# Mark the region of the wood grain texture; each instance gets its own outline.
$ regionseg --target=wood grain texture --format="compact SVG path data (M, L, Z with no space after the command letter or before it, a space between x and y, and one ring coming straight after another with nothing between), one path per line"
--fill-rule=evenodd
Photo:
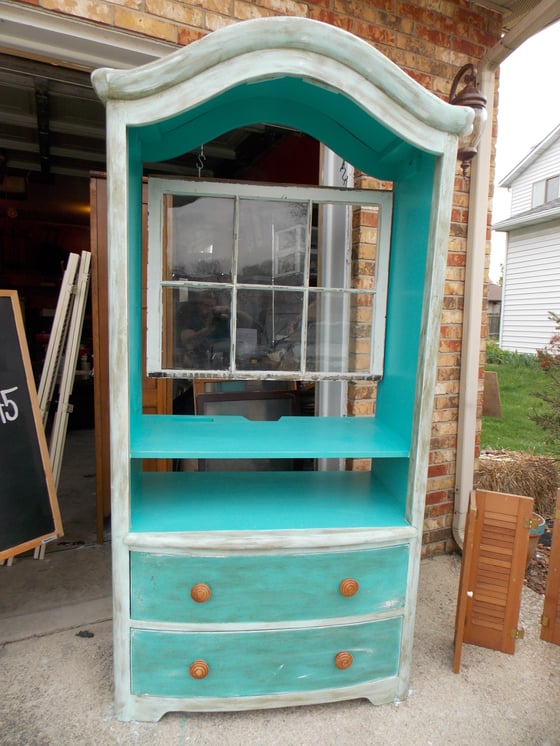
M529 522L533 508L533 498L481 490L477 490L472 495L468 521L467 540L465 544L464 569L461 576L456 625L456 651L454 669L458 673L460 662L460 647L463 642L477 645L508 653L514 653L529 537Z

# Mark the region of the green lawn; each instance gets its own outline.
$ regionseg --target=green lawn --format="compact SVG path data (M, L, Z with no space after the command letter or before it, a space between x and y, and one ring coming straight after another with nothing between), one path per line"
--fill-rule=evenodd
M544 431L529 418L532 412L542 410L544 403L534 396L535 392L543 389L548 380L546 375L537 364L504 363L487 365L486 370L497 372L502 410L502 419L483 417L481 437L481 449L521 451L541 455L548 455L552 453L552 446L546 442Z

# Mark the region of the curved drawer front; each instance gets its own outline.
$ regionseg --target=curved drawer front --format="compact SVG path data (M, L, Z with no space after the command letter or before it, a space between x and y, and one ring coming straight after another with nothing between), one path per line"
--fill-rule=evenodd
M304 620L319 618L351 616L402 608L405 599L409 551L408 544L360 551L299 555L207 557L189 557L135 552L131 554L131 614L133 619L168 622L206 623Z
M300 692L351 686L397 675L402 623L400 616L371 623L325 628L262 632L232 633L183 633L133 629L131 633L132 677L132 694L170 697L219 697L252 696L289 692Z

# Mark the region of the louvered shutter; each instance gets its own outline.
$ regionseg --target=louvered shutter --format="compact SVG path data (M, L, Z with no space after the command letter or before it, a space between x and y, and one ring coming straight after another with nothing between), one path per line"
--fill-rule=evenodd
M560 518L560 491L559 489L557 500L554 529L552 539L547 582L544 604L541 631L541 639L555 644L560 645L560 526L559 522Z
M533 498L481 490L476 490L471 496L471 504L468 517L457 609L455 644L454 672L459 672L462 642L468 643L508 653L514 653L523 583L525 573L530 521L533 509Z

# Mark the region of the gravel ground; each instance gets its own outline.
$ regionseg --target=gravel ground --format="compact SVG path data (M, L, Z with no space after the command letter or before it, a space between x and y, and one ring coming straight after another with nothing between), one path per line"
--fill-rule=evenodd
M512 656L468 645L463 646L461 673L452 674L454 618L461 558L452 554L422 561L410 697L404 703L376 707L363 700L308 707L236 713L168 714L158 723L121 723L114 719L112 709L111 623L103 621L6 644L0 650L0 745L5 746L37 746L125 744L156 746L195 744L214 746L383 746L390 744L425 746L528 746L558 746L560 742L560 647L539 640L543 596L528 588L524 588L520 624L525 630L525 638L517 643L516 653ZM76 636L87 629L93 636Z

